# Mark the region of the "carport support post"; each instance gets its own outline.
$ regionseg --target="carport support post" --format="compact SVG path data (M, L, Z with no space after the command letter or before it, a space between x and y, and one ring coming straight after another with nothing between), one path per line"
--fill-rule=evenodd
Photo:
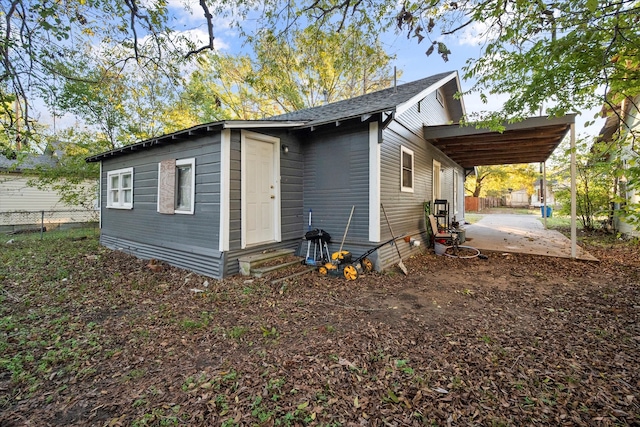
M543 176L542 181L541 192L543 199L543 211L544 228L548 230L547 223L547 219L548 215L547 208L547 193L546 195L547 190L546 171L546 161L541 163Z
M570 164L571 174L571 258L575 260L577 256L576 251L576 241L577 237L576 230L576 157L575 134L575 123L572 123L570 129L570 148L571 154L570 158L571 166Z

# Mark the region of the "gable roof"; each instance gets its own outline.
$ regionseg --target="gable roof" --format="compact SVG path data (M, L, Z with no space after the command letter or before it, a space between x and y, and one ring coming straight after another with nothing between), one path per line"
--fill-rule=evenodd
M399 114L407 109L430 93L442 87L445 97L451 98L460 89L457 71L452 71L438 74L422 79L341 101L288 113L259 120L230 120L207 123L146 140L92 156L87 158L86 162L95 162L158 145L168 144L188 138L192 135L201 134L226 128L269 128L298 129L311 128L315 126L362 117L367 117L378 113ZM454 103L454 120L458 119L464 115L464 105L461 101Z
M391 112L400 113L449 81L455 80L456 89L448 92L451 96L459 90L456 70L438 74L418 80L356 97L319 106L291 112L268 118L265 120L300 121L306 122L303 127L316 126L337 121L384 112ZM465 114L462 106L459 115Z

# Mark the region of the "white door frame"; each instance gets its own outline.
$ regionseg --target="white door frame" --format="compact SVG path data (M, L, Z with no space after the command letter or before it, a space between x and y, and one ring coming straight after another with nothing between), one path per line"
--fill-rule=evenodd
M247 237L246 233L247 227L247 205L246 187L247 179L246 157L247 151L247 139L273 144L273 156L272 160L273 164L273 190L274 202L273 207L274 233L273 240L262 242L251 243L250 246L257 245L272 241L277 242L281 242L281 205L280 174L280 139L275 137L254 132L242 130L241 133L241 249L247 248Z
M458 207L459 189L460 188L459 183L459 175L458 170L454 168L453 171L453 183L452 210L455 217L457 215L459 211Z
M441 163L435 159L433 160L432 189L432 201L435 201L437 199L441 199L442 189Z

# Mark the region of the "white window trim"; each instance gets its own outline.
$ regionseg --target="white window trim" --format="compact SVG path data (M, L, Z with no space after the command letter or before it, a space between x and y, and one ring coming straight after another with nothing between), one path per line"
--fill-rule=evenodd
M400 161L400 182L401 192L407 192L414 193L415 174L415 170L414 166L415 162L415 156L413 151L401 145ZM404 186L403 177L403 173L405 168L404 161L404 153L410 154L411 158L411 186L409 187Z
M174 214L189 214L193 215L195 211L195 158L191 158L187 159L175 159L175 168L176 170L174 182L173 195L174 200L173 203L174 208L173 211ZM177 183L178 176L177 172L177 168L184 165L191 165L191 180L192 184L191 191L191 204L190 209L177 209L175 202L178 194ZM157 207L157 211L160 212L161 176L161 163L158 163L158 188ZM163 214L171 214L170 210Z
M193 215L195 211L195 189L196 185L195 178L195 158L176 160L176 188L175 192L176 198L178 193L177 182L178 177L177 170L179 166L190 165L191 167L191 196L190 194L191 205L189 209L182 209L180 210L176 208L175 211L176 214L189 214Z
M133 178L134 176L133 169L134 168L130 167L107 172L107 208L112 209L125 209L129 210L133 209L134 186L134 182ZM119 196L118 198L120 202L117 205L112 202L111 194L112 190L111 185L111 177L115 175L119 175L119 180L118 180L120 187L122 182L122 176L127 175L131 175L131 203L125 203L122 195L122 191L121 186L118 190L119 192Z

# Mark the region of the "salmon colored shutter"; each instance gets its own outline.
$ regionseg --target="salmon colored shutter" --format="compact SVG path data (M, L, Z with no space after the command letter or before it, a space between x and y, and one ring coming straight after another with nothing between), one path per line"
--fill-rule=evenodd
M164 214L175 214L175 183L176 161L174 158L169 160L160 161L159 175L158 212Z

